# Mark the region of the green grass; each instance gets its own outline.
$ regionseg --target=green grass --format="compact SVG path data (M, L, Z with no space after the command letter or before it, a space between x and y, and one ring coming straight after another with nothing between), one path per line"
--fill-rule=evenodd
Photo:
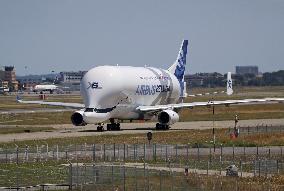
M21 163L18 165L11 163L6 164L4 163L0 163L0 186L5 186L7 187L12 186L16 186L17 182L22 186L28 186L41 184L48 183L58 183L56 184L62 183L66 183L66 180L68 176L68 168L60 166L61 165L55 162L45 162L43 163Z
M250 191L263 190L281 190L280 186L284 184L284 179L283 175L275 176L268 178L262 177L244 178L222 177L217 175L213 176L201 175L191 173L187 176L179 172L174 172L151 170L146 169L145 174L143 169L136 170L133 168L126 168L125 179L123 179L122 169L118 167L113 167L113 177L109 166L106 170L98 172L100 176L95 185L87 185L77 187L75 190L94 190L94 186L98 190L110 190L117 187L123 188L124 182L127 190L135 190L136 185L140 188L147 188L148 184L151 190L159 190L161 185L163 190L173 190L170 188L194 188L198 190L202 188L202 190L226 190L234 190L237 183L239 189L244 190L252 190ZM69 168L61 166L58 162L49 162L37 163L20 163L19 165L13 164L0 164L0 186L15 186L18 184L21 186L28 186L49 183L54 184L65 183L69 183ZM78 180L84 182L84 180L89 181L94 180L92 175L93 171L92 171L85 175L83 166L80 169L79 175L83 175L77 177L77 172L74 167L73 182L74 183ZM218 166L214 167L218 170Z
M32 113L28 113L8 114L4 114L0 115L0 124L3 125L43 125L62 124L66 124L71 123L71 122L70 118L73 112L67 111L63 112L57 112L49 113L51 112Z
M25 104L13 102L6 101L1 103L0 104L0 111L13 110L20 110L37 109L52 108L56 109L54 108L62 108L64 107L56 106L41 105L37 104Z
M282 86L273 86L255 87L239 87L235 86L233 87L234 91L233 96L241 94L242 95L252 95L250 96L262 94L264 96L269 96L267 95L274 96L283 96L284 94L284 87ZM207 93L212 93L216 91L220 92L221 91L225 91L226 88L224 87L220 87L216 88L189 88L188 90L190 94ZM221 94L217 94L218 97Z
M62 108L64 107L57 106L53 106L34 104L27 104L17 103L16 101L16 97L15 95L11 95L3 96L5 95L0 95L0 111L10 110L17 109L25 109L44 108ZM81 96L77 95L59 95L53 94L55 95L47 95L47 100L44 100L49 102L51 101L54 102L61 102L78 103L82 103L82 99ZM36 100L40 100L39 97L39 95L26 95L20 97L24 100L31 100L35 101Z
M25 127L21 126L17 126L15 127L1 127L0 130L0 134L4 134L17 133L25 133L40 132L44 132L56 130L54 128L50 127L45 127L31 126Z
M215 106L215 113L213 117L213 115L212 108L203 107L199 107L191 109L185 109L181 110L180 115L180 121L211 121L214 119L218 121L225 120L233 120L235 115L238 114L240 120L251 119L265 119L284 118L284 105L283 103L279 104L267 104L245 105L231 105L230 107L220 106Z
M29 146L44 145L48 144L51 146L55 145L66 146L71 145L96 144L138 144L148 144L146 134L121 134L119 135L110 135L88 136L75 137L57 138L51 138L43 140L33 140L17 141L9 143L1 143L0 147L14 147L14 143L20 146L31 145ZM237 139L231 139L227 129L216 129L216 144L218 145L223 144L223 146L265 146L269 146L284 145L284 132L272 133L262 133L256 134L242 135ZM188 131L183 131L153 132L153 138L152 143L163 144L189 144L192 146L199 143L200 147L212 147L212 141L213 139L212 130L186 130Z

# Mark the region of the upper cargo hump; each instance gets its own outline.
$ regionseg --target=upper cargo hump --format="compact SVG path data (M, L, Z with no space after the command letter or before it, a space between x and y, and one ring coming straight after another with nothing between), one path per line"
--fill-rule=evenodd
M178 56L176 60L172 66L168 69L168 71L176 76L180 84L181 92L181 94L184 94L184 75L186 62L187 48L188 44L188 40L183 40L181 46L181 47L179 51Z

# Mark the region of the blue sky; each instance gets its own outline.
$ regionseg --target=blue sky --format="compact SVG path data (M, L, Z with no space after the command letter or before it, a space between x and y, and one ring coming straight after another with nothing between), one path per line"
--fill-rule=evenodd
M258 65L261 72L284 69L284 0L180 0L176 1L162 0L150 1L146 0L140 1L127 0L114 1L106 0L102 1L70 0L47 1L29 0L0 0L0 65L14 65L18 75L31 74L42 74L52 72L86 70L99 65L122 65L141 66L145 65L167 69L176 58L182 39L189 39L189 44L187 73L204 72L215 72L225 73L229 71L235 72L235 65Z

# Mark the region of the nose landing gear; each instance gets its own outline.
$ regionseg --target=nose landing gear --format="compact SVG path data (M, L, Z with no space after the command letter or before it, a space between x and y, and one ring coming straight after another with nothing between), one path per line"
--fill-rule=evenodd
M103 124L99 124L97 127L97 131L100 132L104 131L104 127Z

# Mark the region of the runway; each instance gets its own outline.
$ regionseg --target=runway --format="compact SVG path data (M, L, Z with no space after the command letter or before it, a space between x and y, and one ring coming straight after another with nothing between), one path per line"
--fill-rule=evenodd
M4 134L0 134L0 142L9 142L27 140L34 140L54 138L74 137L91 136L109 135L130 134L146 133L150 131L155 131L155 123L152 122L148 123L121 123L121 131L112 131L96 132L96 125L88 125L84 126L76 127L71 124L57 125L46 125L43 127L52 127L56 129L52 131L40 132L22 133ZM167 132L182 130L187 130L198 129L202 130L207 129L213 129L213 121L198 121L196 122L179 122L171 126L171 129ZM254 126L263 124L272 125L284 125L284 119L259 119L257 120L243 120L239 121L238 126ZM234 121L215 121L215 128L226 128L234 126ZM9 125L0 125L0 127L11 127L9 128L18 127L24 127L28 128L31 126Z

